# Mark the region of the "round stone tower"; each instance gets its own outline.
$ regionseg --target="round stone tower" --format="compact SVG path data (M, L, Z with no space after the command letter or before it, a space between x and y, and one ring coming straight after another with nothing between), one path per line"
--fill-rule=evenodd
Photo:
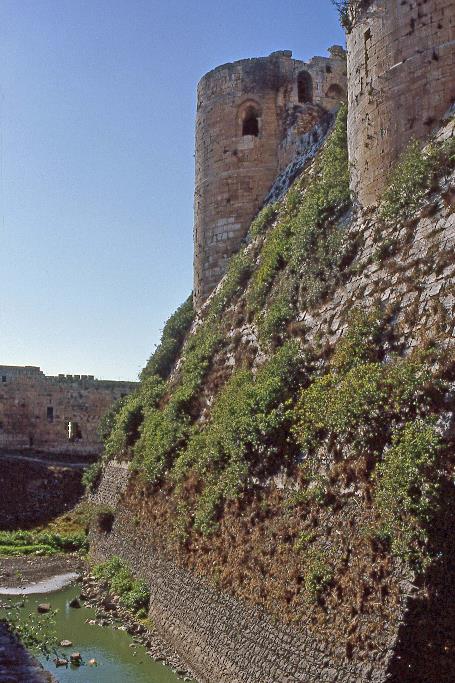
M290 161L295 152L294 139L311 129L327 111L335 109L346 96L346 70L345 53L341 48L333 47L329 58L317 57L306 63L293 59L290 51L275 52L268 57L243 60L218 67L203 77L198 86L196 133L196 171L194 249L194 297L196 309L200 307L225 273L229 257L238 250L254 216L262 204L277 175Z
M352 5L355 16L352 29L347 36L348 58L348 100L349 104L348 129L350 159L352 166L352 187L362 205L371 205L377 201L385 187L391 167L412 138L425 139L438 124L455 99L455 0L353 0Z

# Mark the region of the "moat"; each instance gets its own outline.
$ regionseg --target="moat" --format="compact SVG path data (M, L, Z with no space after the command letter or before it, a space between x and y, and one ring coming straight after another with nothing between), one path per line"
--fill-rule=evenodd
M137 683L174 683L180 680L169 667L153 660L148 656L145 648L134 642L133 638L120 627L102 626L87 623L95 619L95 610L85 607L74 609L69 606L70 601L80 594L80 584L74 583L60 590L44 594L33 594L26 596L25 601L19 596L6 595L0 592L0 603L11 605L24 602L24 607L20 609L21 618L25 618L28 613L36 613L38 603L49 602L53 610L58 610L55 621L58 642L66 639L72 641L72 646L68 648L57 647L58 656L67 656L74 651L80 652L82 656L82 666L56 667L52 656L49 660L42 656L37 657L44 668L51 673L59 683L66 683L72 681L82 681L86 683L110 683L114 681L133 681ZM89 666L88 662L92 659L96 660L96 666ZM5 616L8 610L1 609L0 618Z

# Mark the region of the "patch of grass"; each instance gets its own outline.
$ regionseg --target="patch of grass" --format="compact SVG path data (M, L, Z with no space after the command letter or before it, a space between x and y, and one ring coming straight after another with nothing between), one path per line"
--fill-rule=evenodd
M0 532L0 555L6 555L15 556L31 554L40 554L47 555L65 552L87 551L88 545L86 532L80 531L65 534L49 531L34 531L6 531Z

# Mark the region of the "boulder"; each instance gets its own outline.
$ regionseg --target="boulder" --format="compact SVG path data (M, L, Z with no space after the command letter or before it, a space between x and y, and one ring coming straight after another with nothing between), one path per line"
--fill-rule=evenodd
M78 652L72 652L70 656L71 663L79 665L82 661L82 655Z
M57 658L53 660L56 666L57 667L68 666L68 660L64 658L61 658L57 657Z
M48 603L42 603L37 606L37 612L40 613L48 613L51 609L51 605Z

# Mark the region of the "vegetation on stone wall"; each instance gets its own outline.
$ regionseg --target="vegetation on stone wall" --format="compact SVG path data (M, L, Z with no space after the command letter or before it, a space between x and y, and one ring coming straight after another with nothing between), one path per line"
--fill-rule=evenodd
M428 560L419 549L426 546L428 539L427 528L436 512L439 487L438 457L441 449L441 438L437 431L434 419L418 419L407 422L393 434L390 448L385 452L383 460L378 466L375 473L376 489L375 501L379 511L381 520L377 534L391 541L392 551L400 557L425 565Z
M436 181L446 174L452 171L455 166L455 139L451 138L441 143L432 143L424 147L421 142L415 140L410 143L394 168L390 177L388 187L382 198L380 209L380 215L386 222L399 222L413 217L417 211L421 207L428 192L436 187Z
M355 20L360 12L371 3L371 0L332 0L332 4L337 8L339 15L341 24L348 33L352 30Z
M294 582L284 605L267 576L258 587L256 575L248 589L263 606L278 598L284 613L311 603L323 605L337 590L352 549L320 532L329 517L345 507L360 546L383 548L419 569L428 561L428 532L438 493L437 475L441 449L433 421L446 391L439 377L440 357L429 345L402 357L391 333L393 312L380 309L353 311L349 326L333 350L313 348L305 341L305 331L295 316L320 304L349 273L357 244L347 232L350 203L346 137L346 111L343 107L324 148L310 170L296 181L284 200L263 209L252 224L247 245L231 260L228 273L209 299L182 348L174 373L164 382L149 374L157 393L145 400L142 387L119 411L106 450L109 457L121 451L131 453L138 486L155 493L145 499L140 487L140 509L149 505L167 550L183 554L193 569L211 572L220 586L234 586L233 568L222 565L229 552L229 522L236 521L246 543L258 523L268 539L257 565L264 568L269 553L290 567ZM421 151L411 150L405 163L397 168L383 203L382 220L406 220L433 186L436 159L443 170L453 164L448 144L422 161ZM222 351L235 345L237 353L245 348L228 335L228 329L238 331L245 322L258 330L261 353L255 359L226 356ZM292 489L277 493L273 476L292 479ZM239 567L235 589L242 595L245 570ZM368 534L361 530L355 515L369 517ZM334 548L343 548L346 559L338 561ZM215 367L218 356L224 358L220 368Z
M443 399L445 386L436 373L438 355L433 349L415 351L405 357L391 356L381 361L384 351L379 341L382 322L377 311L366 313L356 311L351 326L333 354L328 370L305 387L296 406L294 434L303 451L305 471L312 491L318 491L321 449L334 450L336 459L367 455L371 467L375 467L374 481L376 485L375 501L379 517L377 535L390 541L392 551L403 559L422 564L425 560L426 526L430 521L437 492L437 460L440 443L432 415Z
M150 591L145 581L136 579L127 563L116 556L114 556L108 561L94 566L93 571L94 576L99 580L105 582L109 590L115 595L119 596L121 604L139 617L147 617L150 598Z
M273 207L277 219L272 229L266 235L258 265L253 274L247 294L248 305L258 324L263 341L271 340L293 316L297 301L300 307L310 306L323 297L339 277L343 260L347 260L348 252L352 249L338 220L350 205L350 199L346 128L347 108L341 107L333 130L321 153L317 159L311 177L305 176L296 182L280 209ZM275 281L281 270L286 273L281 278L281 285L275 287Z
M176 483L183 482L190 473L201 481L201 490L196 499L194 514L194 527L205 535L216 530L216 513L223 501L237 498L251 475L269 471L275 461L282 467L293 453L286 442L289 426L289 411L298 382L303 363L299 344L295 341L284 344L254 375L250 370L240 368L230 378L218 395L213 406L209 422L194 429L186 448L181 452L170 475Z
M159 376L163 381L167 379L180 352L185 338L189 330L194 318L193 298L191 294L187 299L171 316L165 324L159 344L145 366L141 373L140 378L142 380L155 375Z
M304 280L300 285L301 293L309 302L319 297L322 290L338 267L344 251L343 234L335 220L349 207L350 199L346 131L347 108L341 107L334 128L317 160L311 177L305 176L295 184L279 211L277 219L272 229L268 233L262 248L259 262L252 276L247 295L249 309L257 316L263 309L278 272L283 269L287 270L289 307L292 298L297 296L297 287L303 276Z

